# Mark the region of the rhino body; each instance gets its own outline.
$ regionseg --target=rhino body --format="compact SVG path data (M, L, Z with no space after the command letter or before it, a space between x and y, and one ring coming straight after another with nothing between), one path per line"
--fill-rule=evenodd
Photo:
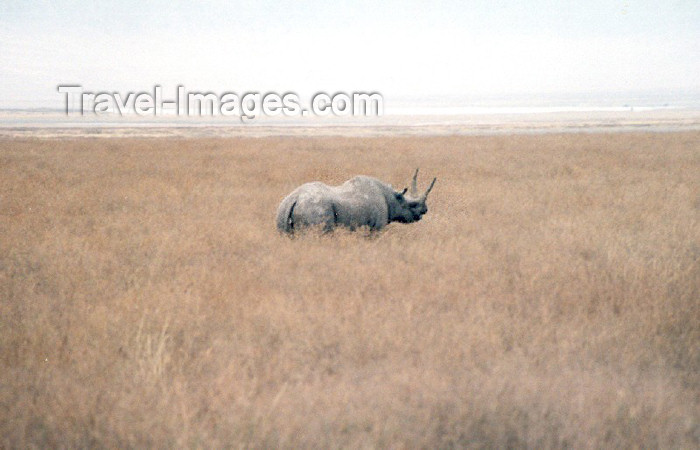
M277 227L280 232L291 233L310 226L319 226L328 232L338 226L343 226L352 230L365 226L373 231L380 230L391 222L410 223L420 220L427 211L425 200L434 182L423 196L417 197L415 191L417 171L414 177L412 195L406 195L407 188L400 192L394 190L392 186L375 178L366 176L357 176L338 186L329 186L320 182L307 183L297 188L282 201L277 212Z

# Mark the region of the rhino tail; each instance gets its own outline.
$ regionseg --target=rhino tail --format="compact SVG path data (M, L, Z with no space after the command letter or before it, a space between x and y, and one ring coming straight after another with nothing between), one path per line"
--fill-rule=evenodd
M277 217L277 225L278 231L286 233L293 233L294 229L293 213L297 202L296 196L291 196L284 199L278 210Z

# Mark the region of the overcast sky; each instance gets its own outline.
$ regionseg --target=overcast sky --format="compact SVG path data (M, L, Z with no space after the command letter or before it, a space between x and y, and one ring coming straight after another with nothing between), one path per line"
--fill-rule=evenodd
M148 90L158 83L166 90L183 83L189 90L248 92L293 91L302 95L319 91L378 91L387 97L413 95L456 95L465 96L604 91L700 91L700 1L619 1L615 0L568 2L543 0L513 1L279 1L216 1L199 3L187 1L28 1L0 0L0 107L61 106L62 98L55 89L58 84L80 84L88 90L126 92Z

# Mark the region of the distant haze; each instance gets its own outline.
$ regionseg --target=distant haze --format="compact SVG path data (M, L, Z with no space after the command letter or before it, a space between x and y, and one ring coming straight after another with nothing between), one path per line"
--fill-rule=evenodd
M155 83L172 90L179 84L205 91L257 91L296 92L303 96L320 91L377 91L388 99L439 96L470 98L511 95L548 97L584 93L657 92L698 97L700 87L700 1L591 1L565 5L561 2L538 0L518 2L493 1L391 2L347 2L340 6L324 1L293 1L207 2L205 6L183 1L124 1L99 5L86 1L72 1L60 6L50 2L3 1L0 5L0 108L61 107L62 96L55 91L58 84L81 84L85 89L127 92L151 89Z

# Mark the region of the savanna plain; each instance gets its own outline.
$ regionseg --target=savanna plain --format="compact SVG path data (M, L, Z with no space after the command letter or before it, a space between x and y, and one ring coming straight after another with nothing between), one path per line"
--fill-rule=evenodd
M215 139L160 138L0 139L0 447L380 447L404 448L499 447L657 447L698 448L700 444L700 131L664 133L594 133L491 136L282 137ZM295 187L313 179L336 185L357 174L373 175L400 189L409 184L414 168L420 167L419 190L437 176L424 220L411 225L391 224L383 233L311 233L291 239L276 233L276 205Z

